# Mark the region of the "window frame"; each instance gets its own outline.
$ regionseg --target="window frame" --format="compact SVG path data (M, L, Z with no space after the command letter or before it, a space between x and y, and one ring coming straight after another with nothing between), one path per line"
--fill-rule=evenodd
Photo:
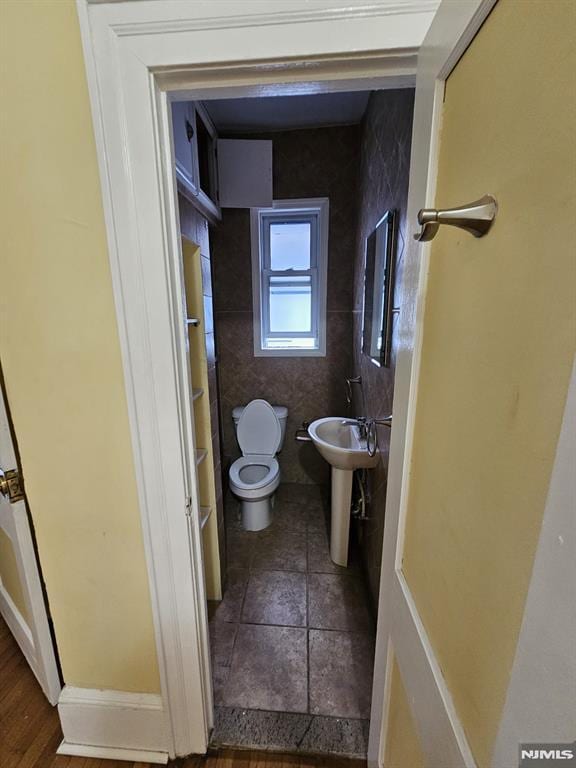
M326 357L326 311L329 211L329 198L308 198L306 199L274 200L271 207L251 208L251 235L254 355L258 357ZM289 335L291 339L316 337L316 347L268 347L264 345L264 338L286 338L287 334L270 331L268 326L269 312L269 293L263 289L270 284L270 277L300 277L311 276L312 295L311 302L311 332L294 332ZM311 221L310 270L272 270L270 266L269 224L290 219Z

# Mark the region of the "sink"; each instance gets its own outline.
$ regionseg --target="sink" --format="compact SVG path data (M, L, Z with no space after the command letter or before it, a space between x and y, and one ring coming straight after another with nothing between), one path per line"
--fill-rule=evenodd
M378 455L372 457L368 454L366 440L360 438L359 429L354 420L337 417L327 417L312 422L308 429L308 433L318 451L331 466L338 469L351 471L362 468L373 468L378 462Z
M348 562L348 550L353 473L355 469L375 467L379 460L378 452L373 458L368 453L366 439L360 438L359 429L354 420L337 417L327 417L312 422L308 428L308 433L318 452L331 466L331 530L330 551L331 559L338 565L346 567Z

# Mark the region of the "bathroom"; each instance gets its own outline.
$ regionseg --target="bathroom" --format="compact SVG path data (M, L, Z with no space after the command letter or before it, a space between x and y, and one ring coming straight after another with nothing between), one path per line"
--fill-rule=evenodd
M199 490L203 521L204 565L210 634L215 715L214 744L364 757L367 749L374 644L383 535L389 427L397 346L395 328L401 288L414 90L402 89L207 101L193 106L182 101L172 108L190 347ZM331 467L310 439L307 425L326 417L375 419L384 422L371 430L379 445L370 469L356 471L352 491L349 545L343 562L331 548L332 514ZM294 225L311 222L302 241L311 254L306 263L282 261L278 306L286 300L286 271L301 272L291 277L297 315L319 313L308 325L314 338L308 340L293 316L294 349L265 349L264 330L253 295L263 284L254 273L254 252L261 254L267 225L277 235L291 217ZM378 225L389 211L377 240L387 239L387 344L375 351L366 339L365 296L366 259ZM215 146L221 139L253 143L255 156L244 143L234 158L235 178L244 174L253 186L232 192L233 206L213 204L227 196L222 172L216 182ZM244 454L268 457L279 462L265 486L270 495L254 504L255 492L243 494L237 478L248 477L237 460ZM244 423L250 445L240 450L238 427L245 406L255 400L265 400ZM270 191L275 202L284 201L280 217L261 225L272 211ZM181 151L187 142L195 149L188 164ZM274 468L269 460L256 479ZM256 207L262 209L262 221L255 220ZM311 276L305 271L314 264L318 270Z

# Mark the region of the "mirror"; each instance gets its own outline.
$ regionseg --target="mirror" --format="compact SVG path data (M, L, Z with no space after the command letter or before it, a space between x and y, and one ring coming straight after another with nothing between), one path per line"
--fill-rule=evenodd
M366 241L364 310L362 351L377 365L389 367L391 346L395 259L396 243L396 211L390 209L382 217Z

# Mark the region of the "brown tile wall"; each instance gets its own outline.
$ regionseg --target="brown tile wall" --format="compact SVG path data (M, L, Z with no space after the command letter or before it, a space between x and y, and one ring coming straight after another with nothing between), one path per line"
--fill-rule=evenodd
M355 398L356 413L364 413L369 417L381 418L392 413L393 389L398 342L397 327L393 326L391 364L389 368L378 368L362 352L362 315L364 282L365 241L387 209L399 210L394 307L402 304L401 288L406 239L411 235L407 230L406 215L414 91L409 89L376 92L372 94L361 127L361 148L358 226L355 248L353 362L355 375L362 374L365 405ZM379 427L379 442L382 459L380 464L368 473L368 487L370 499L367 512L369 520L356 525L372 600L375 608L378 600L382 551L389 441L389 430L385 427Z
M178 195L181 233L190 240L199 245L202 259L202 283L204 302L205 340L207 353L209 394L214 470L216 494L220 563L223 585L225 580L225 531L223 498L218 397L218 374L214 340L213 305L211 270L211 260L208 222L205 217L190 204L186 199Z
M355 244L357 216L359 145L359 126L286 131L257 135L273 140L274 198L330 197L330 209L327 314L327 356L322 358L255 358L253 351L253 330L249 209L225 209L222 222L211 231L215 319L217 340L223 452L226 462L239 455L231 416L232 408L259 397L289 408L286 441L279 459L284 482L307 483L328 483L329 469L310 444L294 442L294 431L303 421L346 412L344 380L352 371L352 317Z

